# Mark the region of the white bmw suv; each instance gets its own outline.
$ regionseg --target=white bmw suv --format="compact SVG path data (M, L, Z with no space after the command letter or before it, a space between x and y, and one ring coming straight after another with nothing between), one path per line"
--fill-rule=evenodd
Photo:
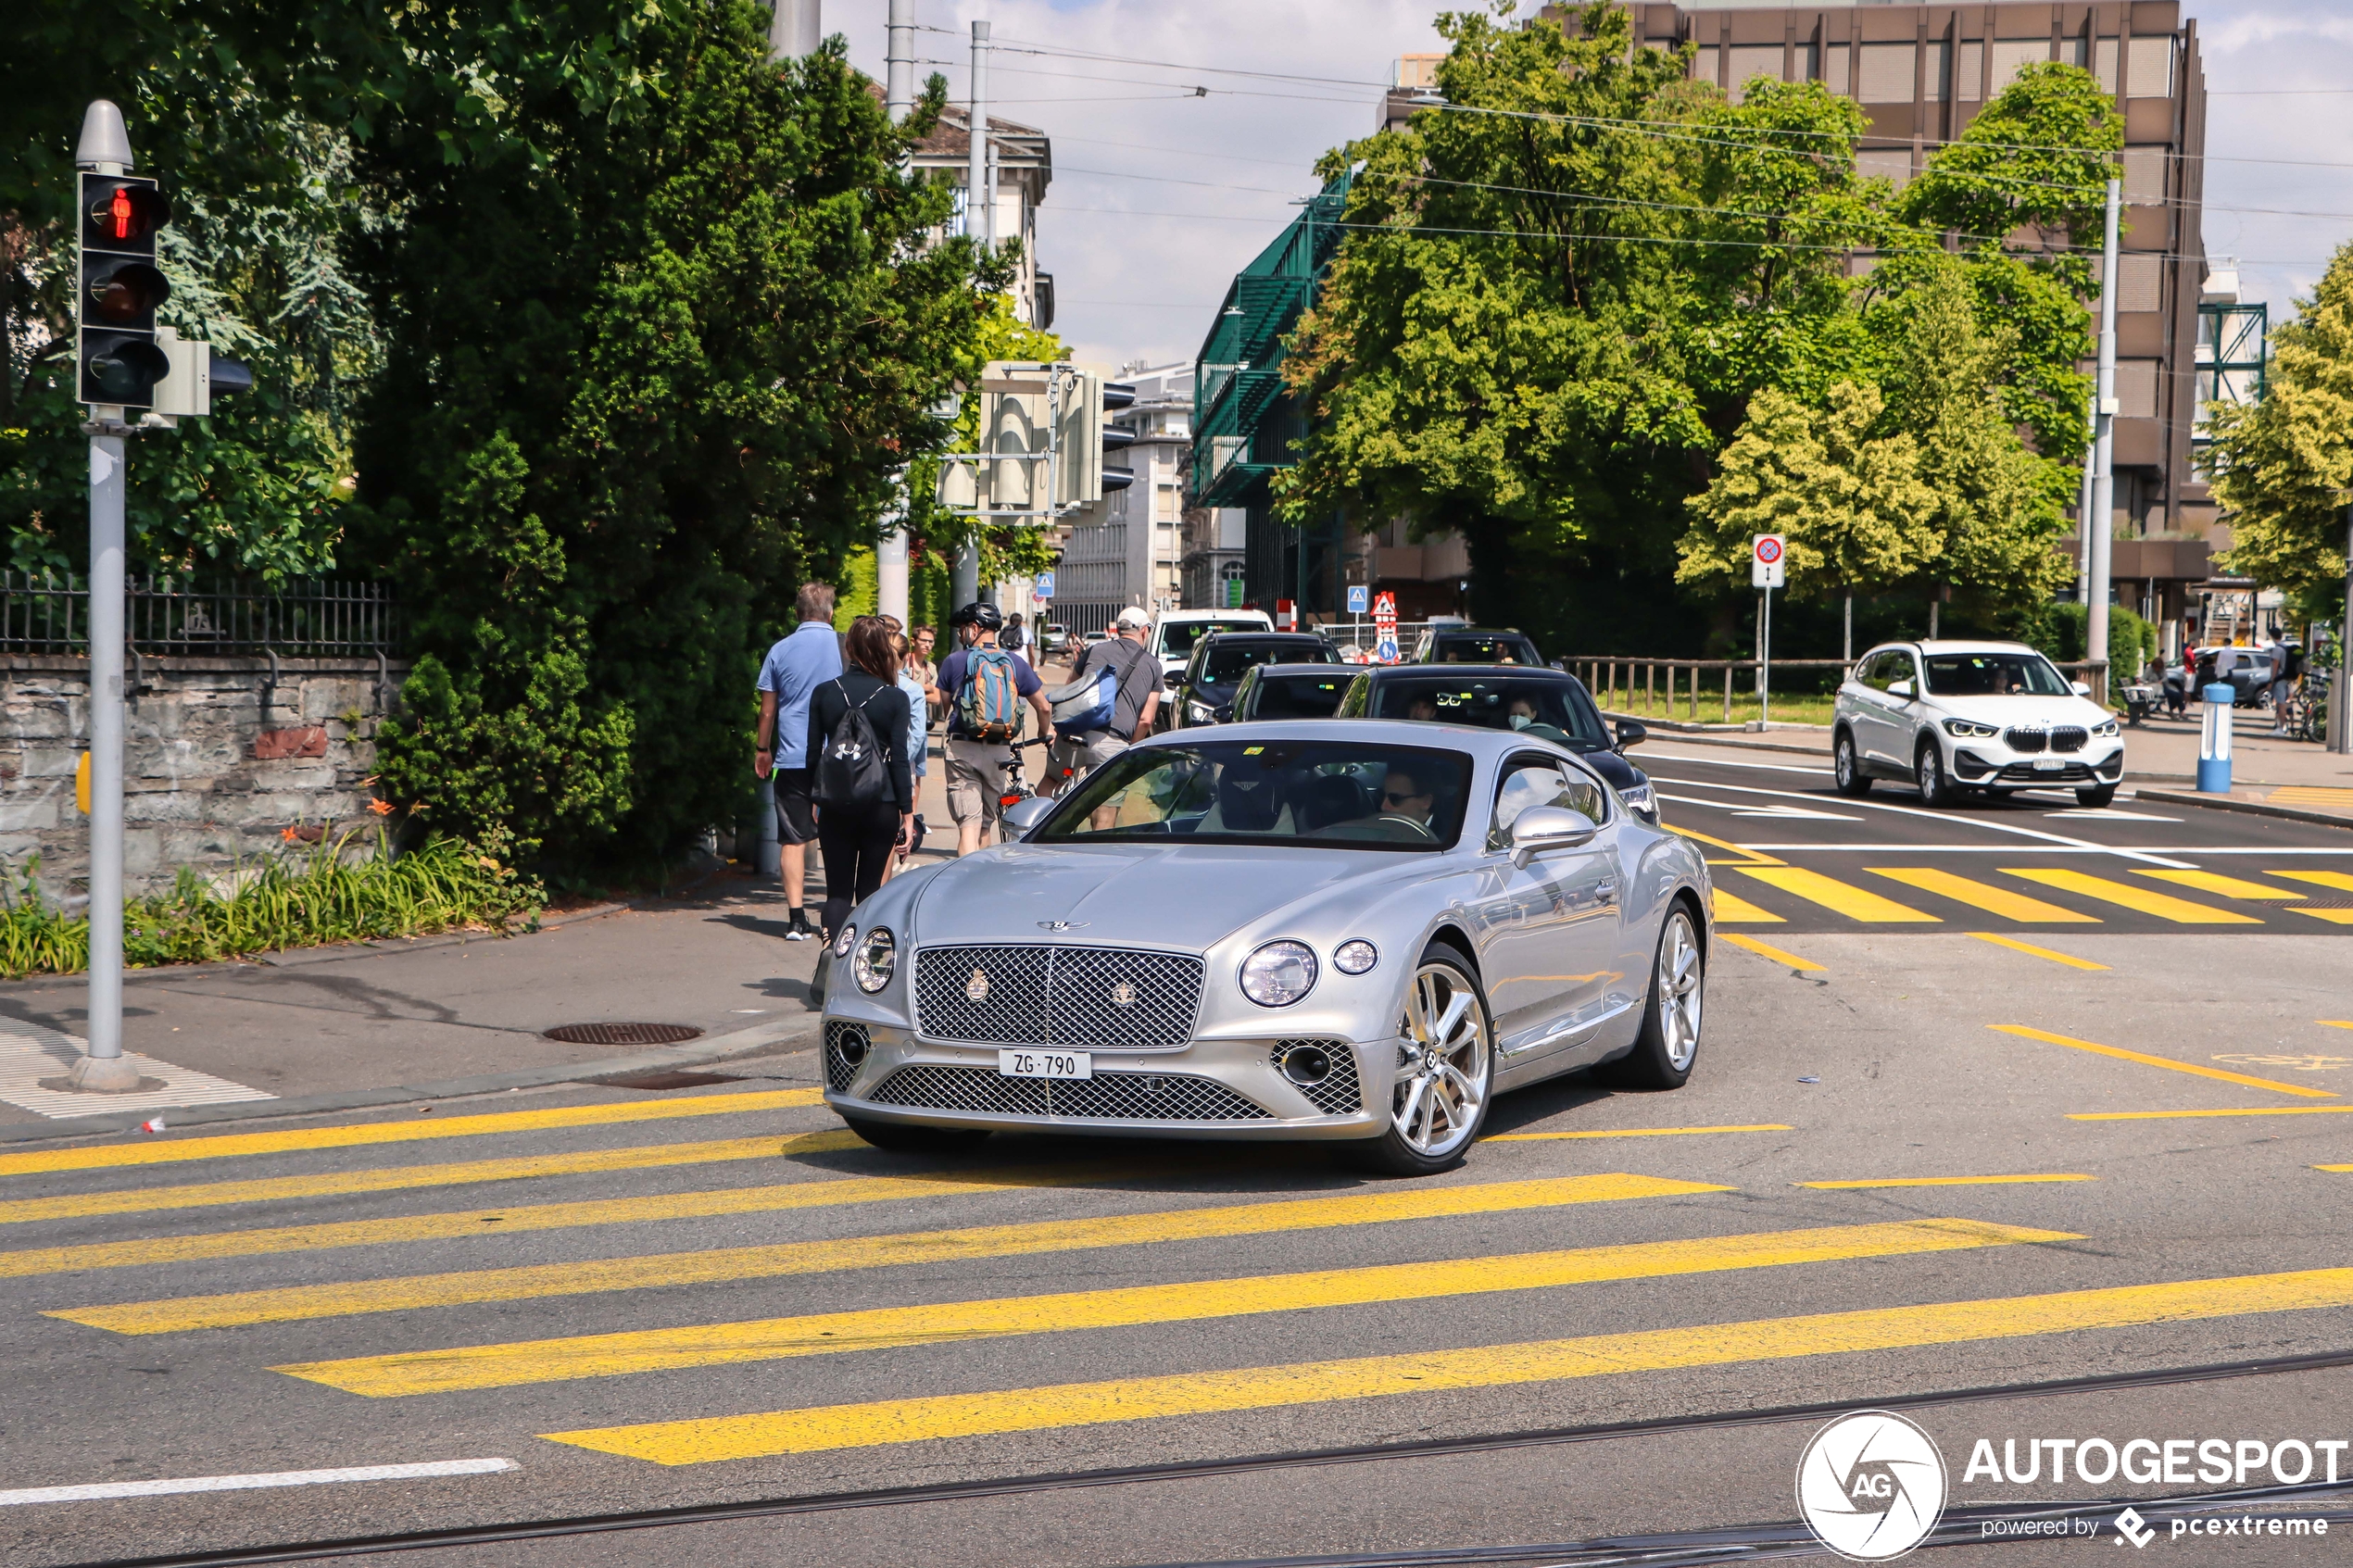
M1939 641L1884 645L1864 655L1836 696L1832 746L1836 785L1842 794L1861 796L1877 777L1913 783L1927 806L1946 806L1972 789L2002 794L2017 788L2071 786L2084 808L2108 805L2123 771L2124 749L2117 717L2089 699L2089 686L2068 681L2042 654L2021 644Z

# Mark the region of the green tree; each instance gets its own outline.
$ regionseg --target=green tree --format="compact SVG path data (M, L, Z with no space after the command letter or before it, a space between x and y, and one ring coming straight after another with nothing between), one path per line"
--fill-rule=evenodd
M361 272L384 327L385 356L360 427L359 553L417 604L409 717L386 733L384 779L434 824L474 834L499 828L554 865L662 857L739 805L757 658L787 621L794 583L836 576L849 551L875 544L901 465L941 449L946 433L928 410L952 383L977 370L971 349L1001 273L964 242L925 243L948 212L947 190L900 171L945 95L937 77L908 125L893 127L836 40L804 61L769 62L764 7L731 1L643 8L622 30L599 8L553 6L532 36L452 32L361 153L363 169L404 219L363 248ZM585 85L573 68L593 38L610 53ZM469 49L508 73L463 70Z
M1908 433L1873 436L1883 408L1876 386L1834 383L1823 408L1812 408L1778 389L1767 388L1752 399L1742 433L1721 454L1711 485L1692 499L1692 525L1680 540L1680 581L1746 581L1754 535L1772 532L1786 534L1788 591L1793 597L1811 597L1890 587L1932 569L1945 546L1936 523L1940 497L1920 477L1920 448Z
M2299 302L2297 318L2273 332L2263 399L2253 404L2211 406L2213 487L2232 529L2232 546L2217 565L2298 596L2313 619L2334 620L2342 615L2347 507L2353 502L2353 244L2334 255L2310 300Z

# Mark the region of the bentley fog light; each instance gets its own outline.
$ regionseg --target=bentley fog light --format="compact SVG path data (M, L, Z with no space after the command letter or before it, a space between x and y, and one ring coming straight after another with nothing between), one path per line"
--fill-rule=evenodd
M1371 970L1378 963L1378 952L1373 944L1362 939L1355 939L1342 944L1333 954L1334 964L1341 972L1352 975L1362 974Z
M1324 1047L1314 1044L1295 1045L1283 1054L1280 1064L1281 1073L1292 1084L1301 1087L1312 1087L1324 1082L1334 1071L1330 1052Z
M1315 953L1303 944L1290 939L1267 944L1251 954L1241 967L1239 983L1244 995L1259 1005L1273 1008L1290 1006L1307 996L1317 979L1318 966Z
M895 967L895 939L888 928L877 927L868 933L863 942L858 946L852 963L852 974L860 989L870 994L881 991L890 983Z

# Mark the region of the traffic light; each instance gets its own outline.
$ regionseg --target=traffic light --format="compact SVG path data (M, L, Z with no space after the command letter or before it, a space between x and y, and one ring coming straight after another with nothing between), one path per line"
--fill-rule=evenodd
M1104 422L1105 412L1131 408L1136 398L1131 384L1105 381L1092 372L1073 370L1063 383L1063 398L1057 408L1056 445L1059 457L1054 501L1058 510L1083 505L1133 483L1129 471L1104 468L1104 453L1124 448L1136 440L1133 432Z
M156 309L170 297L170 284L154 264L157 232L170 220L170 204L153 179L86 172L80 175L80 265L77 300L79 396L85 403L144 408L153 406L155 388L171 372L171 360L157 341Z

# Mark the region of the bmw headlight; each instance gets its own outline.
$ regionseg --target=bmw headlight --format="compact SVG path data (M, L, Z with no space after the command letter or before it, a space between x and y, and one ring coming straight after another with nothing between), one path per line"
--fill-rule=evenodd
M2095 737L2110 738L2120 735L2120 730L2119 721L2115 718L2111 718L2093 729L2092 733Z
M1282 940L1265 945L1251 954L1241 966L1239 983L1244 995L1257 1004L1271 1008L1287 1007L1304 997L1314 987L1318 974L1318 962L1313 949L1295 940Z
M881 991L889 984L895 969L896 950L895 938L887 927L876 927L870 931L856 949L852 963L852 974L861 991L870 994Z
M1960 719L1947 719L1943 721L1944 730L1953 736L1962 738L1991 738L1999 733L1994 726Z

